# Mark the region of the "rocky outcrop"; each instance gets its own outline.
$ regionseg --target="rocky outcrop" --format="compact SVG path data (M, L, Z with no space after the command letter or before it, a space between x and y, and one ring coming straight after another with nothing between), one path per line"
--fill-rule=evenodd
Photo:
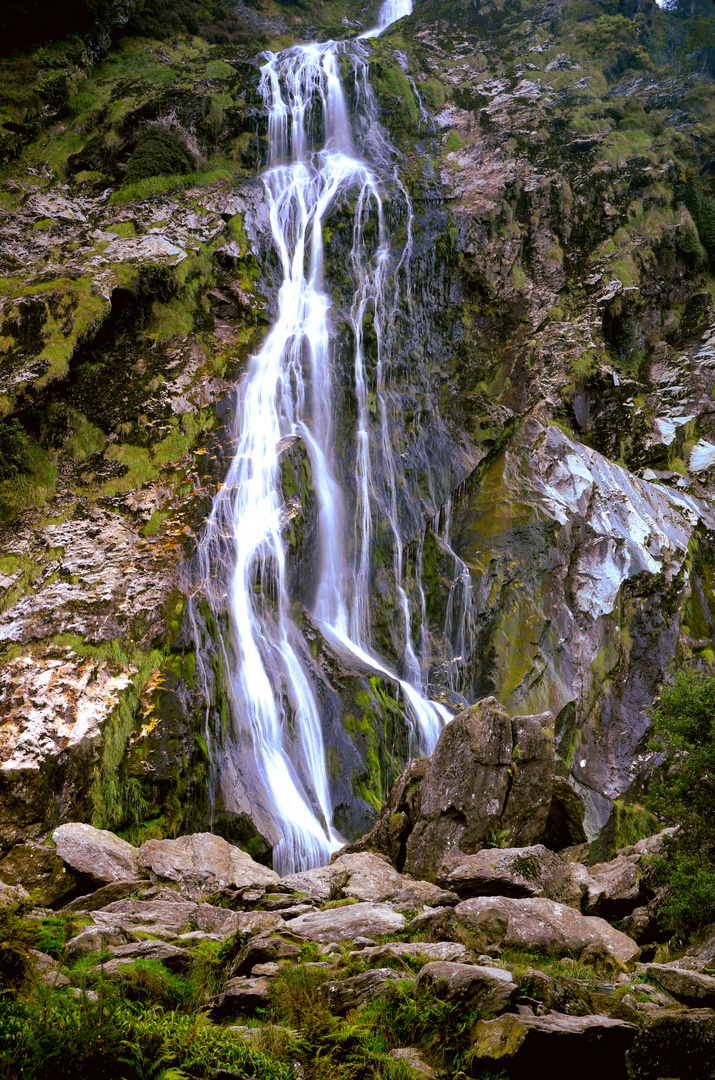
M461 899L478 896L531 897L546 897L580 910L588 876L584 867L566 861L542 845L528 847L501 849L483 849L476 854L445 859L438 873L437 881L441 885L458 893Z
M203 833L180 837L175 840L149 840L138 851L138 864L157 882L167 881L176 883L184 896L194 900L229 889L240 894L245 889L271 886L279 880L278 874L254 861L247 853L214 834Z
M323 911L304 914L291 921L291 930L307 939L326 943L348 941L356 937L371 937L397 933L405 927L406 920L404 916L394 911L391 905L374 903L356 903Z
M416 987L430 990L438 999L460 1005L467 1009L477 1007L482 1015L498 1014L510 1008L517 994L518 989L511 973L497 968L442 961L426 964L417 975Z
M326 983L323 989L323 995L331 1011L337 1014L343 1014L385 993L392 984L410 977L387 968L382 969L370 969L354 977Z
M404 869L415 878L434 881L443 859L477 852L492 834L508 835L515 843L530 844L542 833L548 817L553 779L553 745L548 731L549 715L510 717L494 699L487 699L463 712L443 729L431 758L424 761L407 769L397 782L376 828L349 851L373 845L388 856L397 854L399 861L404 844ZM400 843L396 846L390 822L395 814L400 818ZM409 813L399 809L410 791Z
M58 855L70 868L101 885L124 881L134 881L143 876L138 850L107 830L100 830L84 823L68 823L55 830L52 837Z

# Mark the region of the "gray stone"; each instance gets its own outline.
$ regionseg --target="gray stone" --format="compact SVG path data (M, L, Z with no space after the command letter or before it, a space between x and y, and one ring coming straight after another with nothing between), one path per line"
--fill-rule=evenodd
M396 1048L388 1052L388 1057L406 1065L412 1070L415 1080L436 1080L438 1074L425 1060L420 1050L414 1047L405 1047L401 1048Z
M403 915L394 911L390 904L358 903L324 911L307 913L291 921L291 930L310 940L326 943L348 941L358 936L377 936L396 933L404 929L406 920Z
M440 961L426 964L418 973L416 987L430 988L437 997L446 1001L462 1005L466 1008L478 1007L482 1013L499 1014L510 1007L519 991L510 972L498 968Z
M30 896L23 886L8 884L0 880L0 907L11 906L26 901L30 902Z
M69 902L61 909L63 913L80 912L91 912L102 908L116 901L139 893L141 886L146 883L139 880L129 880L125 881L118 881L102 886L90 894L82 895ZM177 893L174 899L180 899Z
M343 885L348 881L349 873L346 867L334 863L329 866L321 867L287 876L281 880L281 886L316 901L321 902L338 899Z
M187 970L191 963L191 953L187 950L159 940L144 940L138 942L119 945L113 949L114 957L119 959L144 960L158 960L171 971L180 972Z
M231 967L230 975L237 975L248 974L256 965L280 960L297 958L300 954L300 948L291 942L285 940L279 936L272 936L268 934L261 934L251 938L241 951L237 955Z
M252 1015L258 1008L267 1004L270 998L270 981L266 978L256 978L240 976L228 981L223 988L222 992L213 999L210 1006L211 1015L217 1019L237 1014Z
M341 887L342 897L371 902L380 902L392 899L402 888L403 880L400 874L380 855L370 852L341 855L332 866L344 868L348 873L348 879Z
M699 972L671 964L662 964L652 963L645 966L646 973L648 978L658 983L670 994L689 1005L697 1007L715 1007L715 978Z
M191 899L206 897L228 888L239 890L276 884L279 880L278 874L253 860L248 854L215 834L198 833L171 840L148 840L139 849L139 864L157 880L175 882L183 895Z
M344 979L330 980L322 985L321 993L332 1013L343 1014L385 993L391 985L402 980L411 978L411 976L386 968L368 970L356 976Z
M391 863L399 869L403 867L405 856L405 844L419 816L421 800L421 783L424 778L429 758L421 757L409 762L404 770L394 783L378 820L370 831L360 839L341 850L348 853L367 850L379 852L387 856Z
M420 813L406 846L405 870L415 878L434 881L443 859L480 850L490 832L507 829L518 846L531 844L543 831L550 803L553 778L553 743L545 728L553 721L549 713L539 717L511 717L492 697L460 713L441 733L434 752L428 762L420 790ZM513 768L514 757L518 755L518 770Z
M484 934L489 944L500 944L555 956L579 958L585 949L592 945L603 946L619 964L626 966L636 959L640 951L632 939L613 928L604 920L594 916L583 916L569 907L544 898L515 899L497 897L468 899L456 906L455 916L478 934ZM500 933L502 940L494 940Z
M715 1062L715 1013L709 1009L690 1010L655 1007L641 1017L642 1030L632 1045L626 1057L628 1080L660 1080L667 1077L682 1080L703 1080L711 1076Z
M579 909L584 888L578 881L574 866L541 844L525 848L496 848L484 849L472 855L460 855L444 861L437 875L437 883L455 891L464 899L475 896L546 897Z
M107 830L101 830L83 823L68 823L60 826L53 832L53 838L58 854L67 865L77 872L86 875L101 884L119 881L134 881L142 876L137 849Z
M588 896L587 913L599 914L608 919L619 919L630 913L643 902L639 881L638 866L641 856L635 853L629 855L619 854L611 861L594 865L589 868L590 877L596 882L597 893Z
M35 903L47 907L55 906L78 891L79 879L65 864L52 845L29 841L24 844L15 845L0 862L0 879L9 886L21 886L30 892Z
M69 940L65 946L64 955L66 961L73 961L83 956L110 950L136 940L133 934L118 928L109 929L96 926L88 926L77 935Z
M382 945L367 947L350 955L364 957L372 961L397 960L419 958L423 957L429 961L446 961L463 964L471 962L472 954L468 948L462 944L448 941L438 942L421 942L392 942Z

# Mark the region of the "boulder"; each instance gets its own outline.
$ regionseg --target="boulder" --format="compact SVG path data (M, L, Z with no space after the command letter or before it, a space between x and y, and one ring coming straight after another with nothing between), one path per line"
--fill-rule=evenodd
M144 876L139 862L139 854L136 848L107 830L101 830L85 823L68 823L60 826L52 833L58 856L73 870L88 877L100 885L118 881L133 881Z
M105 951L114 951L115 948L136 940L134 935L118 928L114 929L107 929L96 926L88 926L65 944L64 957L68 963L84 956Z
M31 898L27 891L20 885L7 884L3 881L0 881L0 907L10 906L24 902L29 902Z
M148 840L139 849L139 863L155 880L176 882L182 894L190 899L198 899L229 889L241 891L245 889L273 885L279 881L279 875L272 870L254 861L248 853L232 845L221 837L210 833L198 833L171 840Z
M53 846L32 841L16 845L0 861L0 879L11 886L20 886L29 891L35 904L42 907L57 907L80 890L80 878L70 869L64 863Z
M715 1014L709 1008L689 1011L664 1008L654 1010L642 1017L643 1028L631 1046L626 1056L628 1080L660 1080L667 1077L682 1080L704 1080L712 1075L715 1065Z
M712 963L715 959L715 923L706 926L699 932L689 950L688 956L693 958L699 966L703 967Z
M555 776L547 821L540 842L549 849L556 851L586 843L587 837L584 828L584 821L586 808L584 799L571 785L566 778Z
M496 897L492 898L474 898L463 901L455 909L456 918L479 935L485 937L488 944L509 946L559 957L564 956L576 959L591 945L603 946L620 965L627 966L637 958L640 950L632 939L612 927L604 920L594 916L583 916L569 907L544 898L518 899Z
M436 997L468 1008L477 1007L482 1013L497 1014L503 1012L511 1006L518 992L512 973L499 968L441 961L427 963L417 975L416 986L423 989L430 988Z
M411 935L418 936L430 942L458 942L463 935L463 928L456 916L453 908L440 907L424 912L417 916L409 923L407 928ZM497 919L498 926L493 927L488 939L480 940L479 946L483 951L488 950L494 939L498 945L502 940L507 928L507 918Z
M700 972L671 964L650 963L645 966L645 972L649 980L656 982L676 998L689 1005L700 1007L715 1007L715 978Z
M270 997L270 983L268 978L262 977L255 978L240 976L231 979L224 986L222 992L213 999L210 1004L211 1015L214 1019L218 1019L237 1014L251 1015L259 1008L268 1004Z
M472 954L467 947L459 943L447 941L440 942L392 942L382 945L367 947L350 955L368 958L371 961L400 960L424 957L428 961L446 961L462 964L469 963L472 959Z
M329 866L321 867L287 876L281 880L281 887L318 902L322 902L339 899L342 886L348 881L349 875L347 867L334 863Z
M456 892L463 899L476 896L546 897L579 909L584 889L575 871L575 864L569 863L541 844L525 848L488 848L471 855L460 855L444 861L437 875L437 883Z
M141 901L133 899L124 899L110 904L102 909L92 913L93 922L101 929L126 931L133 934L144 933L160 938L172 940L188 929L198 929L226 939L241 928L241 913L207 904L199 904L189 901ZM283 921L272 913L260 913L282 925Z
M596 887L589 890L585 910L592 914L598 913L604 918L614 920L621 919L643 903L639 882L638 865L642 855L634 854L620 854L608 862L593 865L589 869L589 874Z
M473 1052L475 1060L496 1072L506 1069L513 1080L533 1080L547 1076L560 1077L573 1076L583 1080L626 1080L625 1055L638 1033L637 1027L624 1021L598 1016L572 1016L551 1013L544 1016L532 1016L504 1014L494 1019L478 1021L473 1032Z
M36 980L40 984L57 988L69 986L71 981L61 970L61 965L52 957L42 951L30 948L28 951L34 967Z
M396 933L405 927L405 918L388 904L370 903L358 903L322 911L310 912L291 921L291 930L310 940L326 943L348 941L359 936L370 937Z
M398 982L412 977L387 968L369 970L350 978L327 981L321 988L321 994L332 1013L343 1014L385 993L390 986Z
M344 868L348 874L348 879L341 887L342 897L371 902L381 902L392 898L399 893L403 885L403 879L384 857L370 852L343 855L334 861L333 866Z
M272 912L262 911L255 911L251 912L237 912L237 919L236 932L240 933L245 936L252 936L270 930L277 930L285 926L285 922L282 916Z
M553 741L546 729L552 719L550 715L511 718L494 698L488 698L464 711L443 729L433 753L427 764L420 788L420 813L406 844L405 870L415 878L433 881L445 857L474 853L482 848L489 833L508 829L514 843L523 846L533 843L543 831L548 814L553 780Z
M116 881L101 887L90 894L82 895L69 902L61 909L62 913L81 912L91 912L102 908L118 900L137 894L144 882L137 880ZM174 898L179 900L178 893Z
M231 976L247 974L257 965L285 959L292 959L300 956L300 947L277 936L266 934L253 936L236 957L231 967Z
M459 902L460 897L454 892L440 888L436 885L429 882L411 880L407 875L403 875L403 883L398 893L393 896L390 901L395 910L413 910L425 907L433 907L449 905L454 905Z
M143 940L136 942L124 944L113 948L114 957L118 959L145 960L157 960L170 970L174 972L181 972L187 970L191 964L191 953L187 950L159 940Z

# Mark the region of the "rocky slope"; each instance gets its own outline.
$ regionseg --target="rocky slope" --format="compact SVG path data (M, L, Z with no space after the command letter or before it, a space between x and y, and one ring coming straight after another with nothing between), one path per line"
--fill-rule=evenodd
M662 845L663 833L620 850L609 863L591 864L586 843L554 851L523 833L528 826L548 838L549 810L564 800L556 794L540 821L530 814L525 774L531 769L533 782L553 782L552 742L537 717L510 717L492 700L469 709L445 730L424 772L407 851L408 874L366 837L361 851L341 851L330 865L283 878L210 832L131 845L114 834L79 822L62 824L46 845L26 845L0 861L0 924L14 906L34 943L26 957L24 1000L45 994L45 1009L82 1007L106 1033L99 1010L113 1008L113 1023L123 1024L121 1008L151 1006L175 1017L194 1013L193 1037L167 1027L153 1051L194 1077L323 1078L326 1057L332 1074L410 1080L443 1077L506 1077L533 1080L551 1070L573 1070L584 1076L655 1080L665 1072L690 1080L709 1075L715 1063L715 928L707 927L689 950L661 941L653 914L660 901L649 861ZM504 764L488 742L464 740L458 776L446 781L441 761L453 744L457 726L492 730L492 743L509 744L514 728L531 730L531 745L543 752L526 756L521 792L512 786L500 822L512 824L523 846L481 848L475 824L495 813L493 790L487 786L460 823L460 785L476 791L486 768L496 777ZM432 870L423 878L415 866L414 837L432 852ZM27 1044L14 1042L14 1062L37 1065ZM437 846L424 845L423 822L440 835ZM9 945L0 945L0 973L7 980ZM111 1076L111 1048L93 1064ZM133 1044L122 1068L134 1078L136 1048ZM77 1046L69 1041L63 1054L69 1069ZM583 801L571 809L576 826L585 812ZM391 797L397 804L406 776Z
M712 256L703 224L713 135L712 82L702 70L676 70L656 44L668 16L645 3L616 15L597 4L454 4L420 0L414 13L372 44L371 79L413 209L410 318L398 321L391 376L392 419L405 470L399 505L412 559L421 558L432 694L453 708L492 694L514 714L552 714L556 770L586 799L585 836L608 855L616 830L615 800L634 801L647 766L648 709L671 659L712 664L712 365ZM231 453L231 390L272 316L276 286L257 171L264 157L265 121L257 94L257 50L356 31L373 19L372 7L266 5L237 10L245 34L240 44L210 44L198 37L124 38L101 60L76 43L7 61L0 181L1 410L21 423L30 463L22 475L3 479L0 545L0 839L4 854L66 821L83 820L141 840L212 827L268 863L275 836L241 774L223 757L220 628L207 623L191 561L196 537ZM408 755L408 735L396 686L336 654L304 615L316 666L329 689L324 732L336 826L350 841L370 829ZM291 559L296 581L310 575L311 480L297 449L291 464ZM189 173L131 180L131 163L157 125L179 136L194 163ZM383 574L371 597L384 656L400 656L393 583ZM347 228L338 207L328 248L330 283L339 316Z

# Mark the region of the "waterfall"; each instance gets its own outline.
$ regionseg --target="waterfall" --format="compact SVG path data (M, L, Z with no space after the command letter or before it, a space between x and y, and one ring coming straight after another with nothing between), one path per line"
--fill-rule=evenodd
M380 178L356 150L343 81L343 68L351 72L364 126L383 158L389 159L368 80L367 47L360 40L296 46L278 54L266 53L259 86L268 115L269 161L263 179L281 277L276 319L260 351L252 357L237 394L234 457L206 524L197 556L210 608L217 614L228 609L231 627L222 646L227 689L242 751L252 754L263 801L281 836L273 851L274 867L282 873L324 864L343 841L334 830L317 693L304 662L306 651L287 586L280 456L288 438L300 439L308 454L318 506L320 574L312 615L326 640L402 688L411 737L410 751L430 753L450 712L427 698L411 629L412 611L404 583L403 548L397 509L395 458L391 443L384 355L396 298L390 294L390 273L395 290L407 249L395 258L385 220ZM324 288L323 223L337 198L349 193L355 202L350 270L355 289L350 314L354 342L353 373L357 410L354 455L354 506L342 490L334 451L331 301ZM406 644L399 677L377 654L371 641L369 590L376 460L379 464L383 496L380 508L392 534L397 598ZM377 341L376 374L371 381L377 398L377 431L370 411L363 328L369 311ZM373 35L411 11L411 0L386 0Z

